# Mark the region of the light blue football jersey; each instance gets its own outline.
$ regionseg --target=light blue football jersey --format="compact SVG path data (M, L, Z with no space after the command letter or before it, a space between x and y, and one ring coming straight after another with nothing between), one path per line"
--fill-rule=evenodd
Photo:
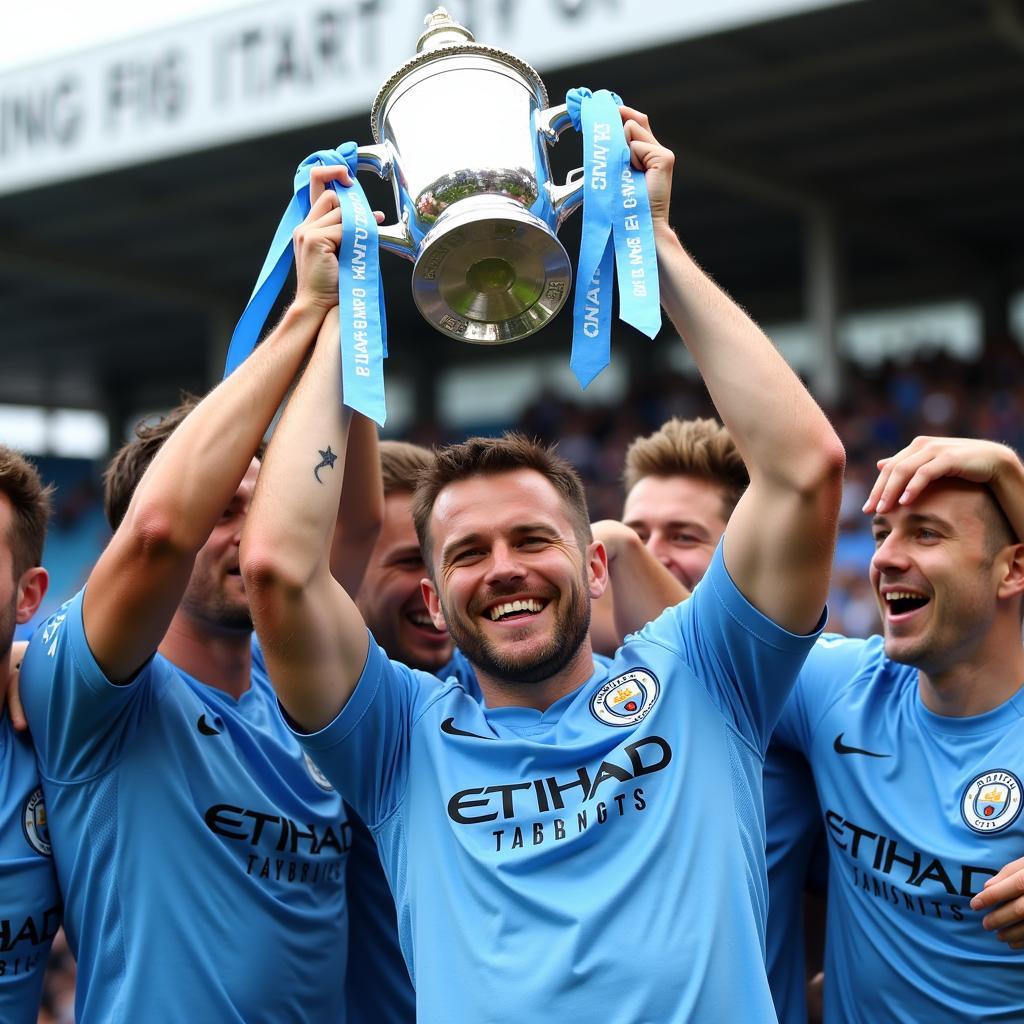
M769 744L764 767L764 800L766 827L766 853L769 901L766 935L766 961L773 1000L780 1024L807 1024L806 983L806 941L804 923L804 892L822 834L821 818L812 773L803 755L774 741Z
M882 637L859 640L827 636L814 646L776 731L778 740L802 751L812 766L829 843L830 861L825 979L825 1013L828 1024L1024 1022L1024 957L982 929L980 915L968 905L987 879L1024 850L1021 783L1024 778L1024 691L987 714L963 718L935 715L920 702L917 670L885 658Z
M761 777L764 750L789 688L814 638L790 635L758 613L732 585L719 551L692 599L670 610L628 641L589 681L542 712L522 707L487 708L451 679L446 684L387 660L371 638L368 660L356 690L338 717L320 733L299 737L329 778L345 779L348 798L372 830L397 904L400 942L416 987L418 1019L425 1022L495 1022L578 1018L613 1024L776 1020L763 964L766 891Z
M0 1020L7 1024L34 1024L38 1016L43 978L52 940L61 923L62 908L52 857L46 808L30 738L13 730L6 712L0 708Z
M251 687L237 700L188 676L158 654L126 686L111 685L93 658L83 633L81 593L47 621L32 639L21 673L22 696L37 749L58 878L65 897L65 930L78 963L77 1022L237 1022L241 1024L338 1024L344 1020L344 975L347 952L347 922L344 884L349 832L342 800L299 747L282 720L257 647L254 652Z

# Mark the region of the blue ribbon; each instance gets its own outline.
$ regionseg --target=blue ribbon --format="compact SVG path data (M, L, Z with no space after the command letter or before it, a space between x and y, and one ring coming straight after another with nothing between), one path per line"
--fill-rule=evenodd
M310 155L299 165L294 178L293 196L280 221L248 303L234 331L226 359L225 378L254 350L267 318L290 271L293 255L292 234L310 212L309 191L310 173L313 166L347 164L354 182L348 189L336 181L330 182L338 198L342 216L342 240L339 252L339 313L344 403L383 426L386 416L382 360L387 357L384 298L380 283L377 223L356 174L358 161L356 144L348 141L335 150L323 150Z
M573 125L583 136L585 178L582 234L574 306L574 325L570 366L584 389L610 362L610 334L613 276L617 276L619 288L619 317L653 339L661 327L657 262L649 202L644 175L633 169L619 109L622 101L613 92L580 88L567 92L567 109Z

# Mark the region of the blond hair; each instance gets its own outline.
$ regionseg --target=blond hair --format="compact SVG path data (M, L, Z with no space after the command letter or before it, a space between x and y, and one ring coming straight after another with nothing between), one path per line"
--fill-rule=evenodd
M728 431L714 419L707 418L684 420L673 417L650 435L636 438L627 449L623 477L624 487L627 494L645 477L689 476L706 481L719 489L723 503L723 518L728 519L749 483L749 476L742 459Z

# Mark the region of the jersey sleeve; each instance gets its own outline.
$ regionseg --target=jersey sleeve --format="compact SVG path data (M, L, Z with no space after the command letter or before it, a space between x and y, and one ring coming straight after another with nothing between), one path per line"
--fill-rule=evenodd
M367 659L355 690L335 719L323 729L315 733L302 733L290 726L304 749L314 760L334 787L339 790L371 829L383 822L401 802L407 787L412 731L414 725L431 700L445 691L434 676L416 672L399 663L390 661L370 635Z
M736 586L726 568L720 542L707 572L690 599L669 609L641 631L640 636L674 650L700 680L725 717L763 755L776 722L803 661L818 636L825 619L824 612L818 629L806 636L789 633L750 604Z
M44 623L32 637L20 672L20 694L36 748L40 768L47 777L59 781L76 781L99 774L116 764L140 720L156 699L151 658L129 682L119 686L110 682L94 658L85 635L82 614L83 589Z

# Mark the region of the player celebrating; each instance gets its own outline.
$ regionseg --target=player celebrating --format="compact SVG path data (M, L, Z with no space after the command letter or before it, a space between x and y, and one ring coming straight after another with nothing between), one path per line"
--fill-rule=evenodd
M37 1018L44 973L50 946L61 921L61 902L54 873L46 812L30 738L14 730L5 707L0 708L0 1019L11 1024L32 1024ZM48 491L43 488L35 468L10 448L0 445L0 702L11 672L12 643L16 624L30 621L47 591L48 575L40 565L50 504Z
M250 359L193 408L186 404L122 449L107 474L106 506L116 533L89 576L86 587L35 635L22 666L21 693L38 752L49 809L57 872L66 903L66 932L79 966L75 1016L79 1023L125 1021L339 1022L344 1019L342 984L347 947L344 878L348 837L342 798L310 763L281 721L253 632L238 562L238 546L259 466L253 454L336 296L340 215L333 192L317 199L296 238L298 284L295 302ZM357 488L366 515L373 512L372 488ZM367 540L351 520L356 545ZM320 184L334 171L313 172Z
M820 621L834 539L843 461L842 448L824 416L760 331L697 269L667 224L672 154L656 143L643 114L624 110L634 161L646 170L659 253L664 305L687 343L750 470L751 480L702 587L630 641L610 665L595 668L588 633L590 599L602 593L607 572L604 547L592 541L580 481L563 460L519 438L477 439L445 450L415 493L415 519L430 577L423 592L435 626L446 627L475 670L486 704L472 700L456 682L443 686L383 657L349 596L332 579L323 554L338 483L315 481L307 455L313 442L344 450L348 415L338 403L339 354L328 323L274 438L243 540L243 569L275 685L306 746L346 792L373 831L397 901L402 947L416 984L417 1012L424 1020L516 1020L589 1012L609 1021L722 1019L769 1020L774 1016L763 965L764 875L761 756L779 709Z
M410 667L433 673L442 681L454 676L470 697L483 699L471 665L453 645L446 628L435 628L424 603L421 580L428 575L413 522L412 499L419 478L434 466L434 454L421 446L399 441L384 441L379 444L385 508L381 528L355 600L370 632L388 656ZM347 891L351 933L356 938L349 946L349 969L346 978L349 1019L386 1024L405 1024L415 1019L415 996L398 942L394 901L372 838L356 814L349 815L352 824ZM619 624L620 636L640 628L669 605L689 595L638 541L637 533L615 521L602 521L591 528L608 553L609 577L620 581L619 594L632 596L609 614Z
M828 1023L1016 1021L1024 1020L1024 963L1012 949L998 947L981 927L979 891L1024 845L1021 781L1024 777L1024 652L1020 640L1024 603L1024 466L1010 449L984 440L920 438L881 465L881 473L864 509L872 513L876 548L869 572L882 615L884 636L861 640L824 637L810 653L775 735L804 754L813 768L830 846L824 1018Z
M636 438L627 450L623 478L626 493L622 519L634 530L649 551L675 576L681 588L676 600L683 599L682 587L692 588L703 578L727 523L749 482L746 468L728 432L714 419L681 420L673 417L650 435ZM763 782L766 813L766 852L770 899L766 931L766 958L769 982L778 1017L785 1024L806 1021L804 888L815 847L823 838L813 781L804 757L773 742L766 751ZM648 589L632 588L624 595L611 584L596 604L592 630L596 649L612 653L625 634L609 606L613 597L618 612ZM813 922L816 931L821 931L824 914L815 904ZM815 950L816 966L820 965L820 954Z

